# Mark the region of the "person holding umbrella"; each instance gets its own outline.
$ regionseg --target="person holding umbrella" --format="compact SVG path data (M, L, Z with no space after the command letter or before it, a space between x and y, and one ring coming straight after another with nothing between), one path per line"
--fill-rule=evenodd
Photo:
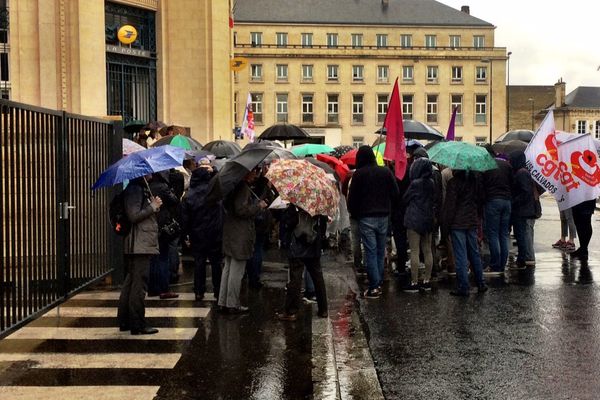
M117 319L119 323L120 331L130 330L132 335L149 334L155 334L159 330L147 326L145 319L145 310L144 299L147 290L150 258L159 254L157 214L162 204L160 197L154 197L150 192L147 181L152 179L152 174L147 176L133 179L125 190L124 200L126 213L133 225L130 233L125 239L124 249L129 268L120 295Z
M225 201L225 216L223 230L223 251L225 263L222 273L218 302L223 311L236 314L249 312L248 307L241 306L240 299L241 284L247 261L253 256L256 237L255 226L255 217L263 209L267 207L267 203L261 200L256 204L249 185L256 180L258 173L257 169L253 169L245 175L243 180L236 185Z

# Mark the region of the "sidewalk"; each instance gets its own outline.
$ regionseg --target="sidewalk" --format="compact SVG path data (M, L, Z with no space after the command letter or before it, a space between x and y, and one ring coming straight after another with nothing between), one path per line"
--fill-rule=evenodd
M74 297L6 338L0 342L0 399L131 399L136 400L165 399L290 399L303 398L326 399L383 399L365 336L355 308L357 288L352 269L328 254L323 258L330 308L329 319L316 318L316 306L307 305L297 322L281 322L275 319L275 312L283 306L287 276L286 264L278 251L269 251L266 257L263 275L265 287L260 290L243 290L242 296L252 310L246 317L216 314L212 294L207 294L202 302L194 302L191 267L186 264L179 285L174 287L181 297L171 300L147 299L147 317L150 325L159 328L159 334L148 336L132 336L118 331L116 319L118 288L97 286Z

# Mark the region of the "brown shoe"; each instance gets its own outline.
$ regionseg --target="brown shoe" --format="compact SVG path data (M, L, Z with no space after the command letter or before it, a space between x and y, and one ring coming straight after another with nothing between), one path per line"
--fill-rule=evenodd
M282 321L296 321L297 319L297 315L295 314L287 314L283 312L284 313L277 313L276 315L277 319L281 320Z
M170 292L165 292L167 293L162 293L159 295L160 299L170 299L177 298L180 296L176 293Z

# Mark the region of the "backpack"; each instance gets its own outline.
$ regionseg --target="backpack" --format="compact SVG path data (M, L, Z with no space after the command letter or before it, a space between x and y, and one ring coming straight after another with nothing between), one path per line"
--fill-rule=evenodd
M121 191L121 192L114 196L109 205L109 218L111 226L112 231L116 234L123 237L127 236L130 232L132 228L132 224L127 215L125 208L125 191Z

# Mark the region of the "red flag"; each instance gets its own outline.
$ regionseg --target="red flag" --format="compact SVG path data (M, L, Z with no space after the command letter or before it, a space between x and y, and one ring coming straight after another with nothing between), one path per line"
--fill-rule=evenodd
M230 28L234 28L234 20L233 15L230 14L229 19L229 26Z
M405 138L403 124L402 106L398 86L398 77L396 79L389 102L383 127L386 128L387 134L386 143L386 147L383 158L395 161L395 174L398 179L402 179L406 173L407 162Z

